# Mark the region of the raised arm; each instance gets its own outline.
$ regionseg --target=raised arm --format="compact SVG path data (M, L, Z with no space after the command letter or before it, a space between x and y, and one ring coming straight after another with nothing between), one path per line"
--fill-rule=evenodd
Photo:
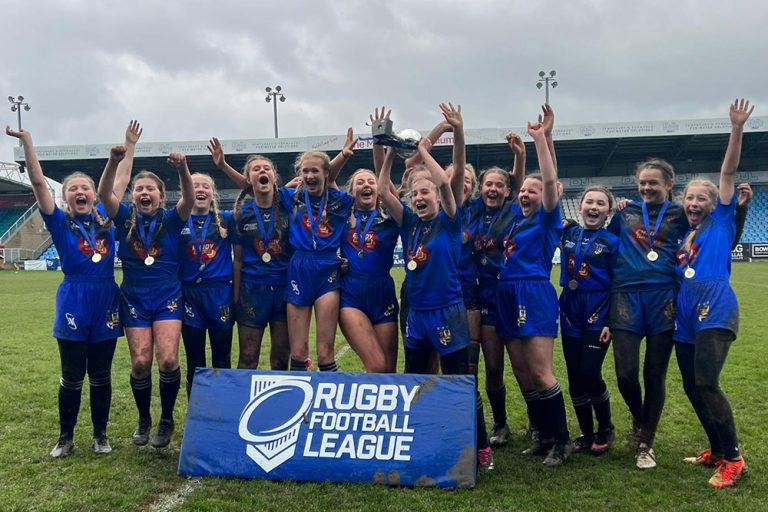
M734 220L736 227L736 234L733 243L734 247L739 243L744 230L749 206L753 196L753 192L751 186L747 183L742 183L737 186L738 196L737 204L735 212Z
M373 154L374 168L379 170L382 166L384 161L385 153L384 146L375 144L373 146ZM370 122L372 127L375 126L379 119L390 119L391 111L386 109L386 107L382 106L380 111L376 106L374 113L369 115Z
M436 184L438 193L443 211L452 219L455 217L457 208L450 182L447 176L447 174L431 155L431 143L428 139L422 138L419 143L418 149L426 167L430 173L432 180Z
M116 146L111 149L109 158L99 181L98 190L98 196L107 213L110 218L114 218L118 214L120 203L120 198L115 195L114 190L115 179L120 162L124 159L127 149L125 146Z
M558 169L552 133L555 120L555 114L550 104L546 104L542 106L542 114L539 115L539 122L544 128L547 143L556 173Z
M557 188L557 174L547 142L543 126L539 123L534 124L528 123L528 132L534 140L542 178L543 185L542 206L546 212L552 212L557 205L559 199Z
M730 107L729 115L731 123L731 131L728 144L723 162L721 167L719 193L720 202L725 205L730 204L735 192L735 175L740 162L744 126L754 109L754 106L750 107L749 101L742 98L735 101Z
M24 130L16 131L11 129L10 126L6 126L6 135L19 139L23 145L26 165L33 190L34 195L38 203L38 207L42 213L49 215L54 212L55 202L49 188L34 148L31 132Z
M247 181L244 175L237 171L226 162L222 145L219 139L215 137L211 138L207 147L212 157L215 167L226 174L227 176L238 188L243 189L248 187Z
M440 108L445 120L451 127L454 133L453 150L452 156L453 160L453 172L450 177L450 184L454 199L457 205L462 205L465 199L464 194L464 179L466 164L466 159L465 140L463 126L463 121L460 104L457 109L450 103L441 103Z
M131 120L125 132L124 146L126 149L125 155L118 165L114 184L113 191L119 201L122 200L130 182L135 154L136 145L140 138L143 130L139 122L135 120Z
M439 140L442 135L452 131L452 127L445 119L435 125L425 138L433 145ZM405 166L407 170L424 162L421 156L418 152L413 156L405 160ZM431 152L431 145L430 149Z
M342 149L338 155L331 160L330 165L329 183L335 183L341 171L348 161L354 154L354 147L359 139L354 136L353 128L349 127L347 131L346 139Z
M512 172L510 176L510 198L516 198L525 178L526 152L525 144L520 136L513 132L508 132L506 139L514 155Z
M380 168L376 168L376 172L378 177L378 193L383 205L389 212L398 225L402 225L404 208L397 195L392 192L391 171L395 153L394 148L387 148Z
M167 162L178 171L181 193L181 197L176 206L177 213L184 222L190 217L194 204L194 188L189 168L185 155L178 153L170 153Z

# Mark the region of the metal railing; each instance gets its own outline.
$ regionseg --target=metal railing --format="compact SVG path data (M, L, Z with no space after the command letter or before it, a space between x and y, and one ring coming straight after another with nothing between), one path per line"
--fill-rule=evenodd
M38 203L36 202L25 211L0 237L0 243L5 243L13 237L23 226L38 210Z
M48 235L46 239L33 250L33 259L39 259L46 250L51 246L52 242L52 236Z
M13 263L18 262L29 259L34 259L34 251L28 249L16 248L4 248L0 250L0 264L5 263Z

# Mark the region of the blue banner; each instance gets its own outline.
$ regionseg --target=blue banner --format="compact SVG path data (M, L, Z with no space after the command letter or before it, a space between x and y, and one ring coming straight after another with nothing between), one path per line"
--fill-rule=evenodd
M361 374L326 372L279 372L198 368L195 374L179 461L179 474L194 476L224 476L281 480L359 482L407 486L474 487L476 474L475 384L473 376L451 376L392 374Z

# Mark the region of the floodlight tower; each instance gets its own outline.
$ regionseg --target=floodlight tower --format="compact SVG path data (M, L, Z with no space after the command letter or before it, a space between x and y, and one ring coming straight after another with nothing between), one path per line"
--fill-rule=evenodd
M282 93L282 89L280 85L276 85L274 90L269 86L265 89L267 93L265 100L267 103L271 102L273 103L274 121L274 137L278 139L278 125L277 102L279 96L279 102L284 102L286 99Z
M539 71L539 79L536 84L537 88L541 89L543 85L545 88L545 104L549 104L549 92L550 84L553 89L557 87L559 83L555 80L556 74L556 70L551 70L548 75L543 71Z
M17 112L18 120L18 129L20 132L22 128L21 117L22 110L27 111L31 108L28 103L24 102L24 97L20 95L18 97L8 96L8 99L11 104L10 110L13 112ZM19 147L23 146L21 140L19 140Z

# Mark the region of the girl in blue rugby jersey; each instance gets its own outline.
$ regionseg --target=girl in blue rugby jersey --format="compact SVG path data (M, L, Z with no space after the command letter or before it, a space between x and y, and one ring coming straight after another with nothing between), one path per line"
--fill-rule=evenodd
M426 166L413 171L411 180L411 207L404 205L392 191L390 177L394 151L388 150L380 173L378 186L382 201L405 235L406 273L410 306L405 347L407 373L425 373L429 366L429 360L433 349L439 353L443 372L447 374L469 374L469 331L458 272L461 243L461 219L457 214L456 205L448 176L429 153L431 143L426 138L419 142L419 152ZM478 468L490 471L494 466L488 442L480 396L476 393L478 449ZM459 182L463 183L464 166L456 166Z
M556 291L549 281L553 255L562 231L562 225L557 186L557 172L543 123L529 124L528 131L535 144L542 175L529 175L523 183L518 197L522 215L511 221L503 240L503 259L496 296L498 312L497 332L507 346L511 359L524 368L523 374L530 377L531 383L521 383L521 388L526 384L532 384L530 391L535 402L534 425L539 429L539 438L526 453L541 454L548 452L543 464L550 466L562 465L568 457L570 447L563 396L553 371L553 349L557 328L558 305Z
M285 295L287 283L287 268L293 250L289 243L290 211L281 200L279 189L279 176L273 161L261 155L252 155L247 158L242 175L226 163L223 148L218 139L212 138L209 147L216 167L224 172L240 187L245 187L236 200L234 211L235 227L231 232L234 254L233 286L238 327L239 349L238 368L258 368L264 332L268 325L270 330L270 369L275 370L287 370L289 366L289 350Z
M573 443L573 452L591 451L597 455L609 449L615 436L611 417L609 392L601 374L601 369L610 341L608 319L613 268L618 249L618 238L603 227L614 205L614 198L609 190L601 186L590 186L582 194L580 200L580 211L584 226L573 224L565 228L561 241L561 270L560 285L564 288L560 297L560 312L562 344L568 375L570 394L581 432ZM593 410L598 422L597 434L594 429Z
M731 134L721 170L719 188L707 180L694 180L688 183L683 195L683 208L691 228L677 253L677 272L681 285L677 300L678 310L674 336L676 353L685 391L709 439L710 447L694 457L686 458L685 462L718 468L709 481L710 486L721 488L735 485L744 471L744 460L740 453L733 413L726 395L719 386L719 378L730 347L737 335L739 318L737 298L729 283L731 264L731 248L736 238L736 228L734 218L736 208L735 187L735 175L739 164L744 126L754 108L749 106L749 101L737 100L730 106Z
M636 466L641 469L656 467L656 456L652 447L666 396L665 382L673 341L678 283L675 278L675 252L689 226L681 206L670 200L675 177L673 167L666 161L654 159L639 164L636 175L641 202L631 202L612 217L607 229L619 238L619 249L612 286L610 324L618 388L633 417L633 423L629 438L635 450ZM639 378L641 341L645 337L646 342L645 359L643 365L644 395Z
M300 180L296 189L284 188L280 190L283 202L290 209L290 242L294 249L288 268L288 286L286 294L289 340L291 351L290 370L305 370L309 352L309 331L312 312L314 307L316 326L317 360L320 371L337 371L334 351L335 335L339 312L339 268L342 261L337 255L346 222L351 213L354 200L349 194L338 190L335 186L336 173L326 152L309 151L299 156L296 161L296 172Z
M506 390L503 379L504 369L504 345L499 339L496 328L498 317L496 303L496 289L503 258L502 240L506 232L505 228L516 217L522 215L516 199L525 174L525 146L518 134L509 133L506 138L514 154L513 173L497 167L492 167L483 171L480 177L480 197L482 202L476 214L477 218L473 235L473 263L477 269L479 285L478 305L481 318L480 335L485 364L486 390L493 416L494 427L489 439L491 446L500 446L506 444L510 435L506 410ZM524 396L532 387L529 376L523 374L528 367L519 365L517 359L511 357L512 366Z
M173 412L180 384L180 373L178 361L178 347L182 320L181 287L178 275L179 261L178 255L179 239L194 206L194 188L184 154L171 153L167 161L178 171L182 195L175 208L163 209L165 198L165 182L154 173L144 170L134 177L132 185L132 205L122 204L112 191L117 170L107 165L99 184L98 195L110 217L115 222L116 236L121 242L118 254L122 260L124 277L121 287L121 318L125 327L131 354L131 385L139 416L138 424L133 436L133 444L140 446L150 442L151 416L151 369L153 356L157 358L160 375L161 419L150 443L154 448L162 448L170 442L174 429Z
M206 330L210 338L212 366L216 368L230 368L233 318L232 272L232 243L229 234L233 220L231 211L220 212L217 203L215 182L208 174L196 173L191 176L194 189L194 203L192 212L181 234L179 252L179 277L181 281L183 298L182 337L187 358L186 389L189 397L196 367L206 367Z
M112 449L106 433L112 396L111 367L117 339L123 332L119 314L119 291L114 280L114 261L115 251L114 228L102 208L94 206L96 192L93 180L87 175L77 172L66 177L61 185L66 207L62 211L55 204L33 146L31 133L25 130L15 131L6 126L6 134L21 139L24 148L26 165L39 209L59 254L65 277L57 292L55 317L53 334L57 339L62 369L58 397L60 436L50 455L55 458L67 457L74 449L74 429L78 416L85 373L89 376L91 417L93 425L93 451L98 454L110 453ZM113 147L106 167L115 169L132 161L135 143L141 131L138 123L132 122L126 133L126 141L130 145Z
M395 373L397 360L397 331L398 307L393 278L389 275L393 264L393 252L399 236L399 226L380 205L376 174L368 169L359 169L350 176L347 189L354 200L352 214L346 223L341 245L341 254L345 261L342 269L339 326L350 345L360 358L367 372Z

